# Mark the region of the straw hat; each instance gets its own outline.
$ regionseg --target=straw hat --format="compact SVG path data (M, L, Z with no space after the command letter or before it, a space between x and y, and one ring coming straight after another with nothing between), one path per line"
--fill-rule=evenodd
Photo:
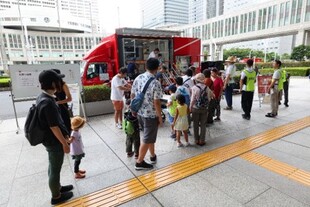
M197 82L204 83L205 77L206 76L202 73L199 73L195 75L195 79Z
M76 130L82 128L84 126L85 122L85 120L79 116L76 116L72 118L71 121L71 126L72 130Z
M236 58L234 56L230 56L226 59L228 60L225 60L225 62L229 62L234 63L236 62Z

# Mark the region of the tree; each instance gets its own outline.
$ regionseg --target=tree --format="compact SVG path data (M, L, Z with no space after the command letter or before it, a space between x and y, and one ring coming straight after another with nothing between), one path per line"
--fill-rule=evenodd
M296 47L295 46L291 55L291 58L298 61L302 61L306 58L304 57L309 58L310 56L310 46L300 45Z
M264 52L260 50L253 50L249 48L242 49L240 48L233 48L229 49L225 49L223 53L223 57L225 61L229 56L235 56L240 59L249 58L250 54L252 59L255 55L256 58L264 58Z
M283 60L287 60L291 59L291 55L287 53L285 53L281 55L281 59Z

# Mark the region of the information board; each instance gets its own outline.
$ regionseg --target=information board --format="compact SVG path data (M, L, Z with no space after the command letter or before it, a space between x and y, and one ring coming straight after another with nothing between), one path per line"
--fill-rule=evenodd
M53 69L60 69L61 73L65 75L64 81L68 84L76 84L80 85L80 70L78 64L53 64L49 65L35 64L33 65L15 65L9 66L9 69L11 80L13 98L14 100L23 99L27 99L36 97L41 91L40 86L38 79L39 74L44 70Z
M258 94L265 94L269 91L267 91L269 85L270 85L272 78L272 76L268 75L259 75L258 77L257 75L258 87Z

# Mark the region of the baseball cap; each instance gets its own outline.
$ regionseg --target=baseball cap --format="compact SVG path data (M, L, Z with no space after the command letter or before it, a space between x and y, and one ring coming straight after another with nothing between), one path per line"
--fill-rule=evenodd
M50 69L54 71L59 75L60 75L61 78L64 78L65 76L65 75L60 73L62 72L58 69Z
M168 86L168 90L171 91L175 92L177 88L176 87L174 84L172 84Z
M56 82L60 82L62 78L61 74L56 73L55 71L51 69L52 70L46 70L42 71L39 75L39 82L42 83L46 84L50 83L54 81Z

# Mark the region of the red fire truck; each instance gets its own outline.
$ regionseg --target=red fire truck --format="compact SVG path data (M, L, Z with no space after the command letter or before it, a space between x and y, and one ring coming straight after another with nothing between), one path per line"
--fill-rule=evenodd
M163 58L163 63L170 68L173 67L178 70L185 70L190 64L199 67L200 59L200 39L192 38L180 37L180 32L176 31L157 30L147 29L122 28L116 29L116 33L110 36L103 38L99 44L85 55L81 64L81 71L82 75L81 80L83 85L93 85L102 84L109 81L118 71L120 67L127 65L128 60L135 58L139 71L144 73L145 69L145 63L149 55L155 48L159 48Z

